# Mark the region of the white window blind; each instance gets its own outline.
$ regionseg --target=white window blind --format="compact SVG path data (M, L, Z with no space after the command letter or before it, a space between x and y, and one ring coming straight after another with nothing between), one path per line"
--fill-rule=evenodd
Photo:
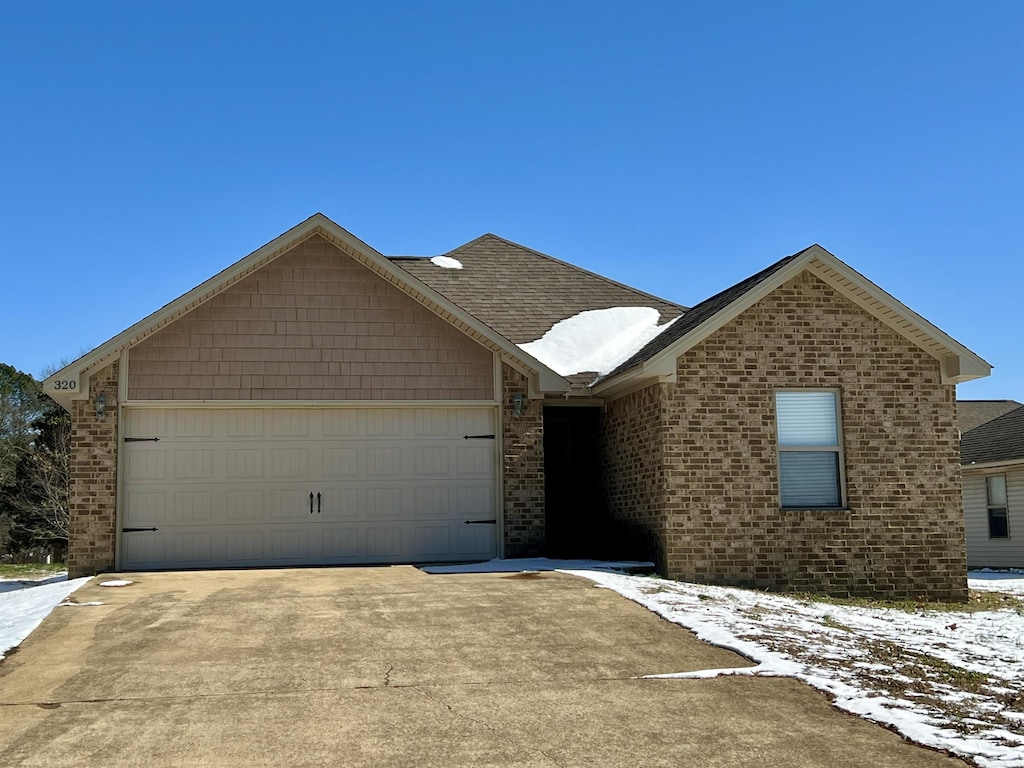
M779 445L786 447L819 446L838 446L838 436L836 398L835 392L777 392L776 399Z
M776 393L776 408L781 506L785 508L836 508L842 506L839 421L837 393L829 391L786 391Z

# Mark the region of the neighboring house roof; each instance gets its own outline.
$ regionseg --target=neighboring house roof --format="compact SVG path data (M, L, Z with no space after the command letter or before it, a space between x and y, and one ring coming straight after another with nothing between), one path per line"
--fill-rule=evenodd
M528 343L539 339L557 323L585 311L618 307L651 307L659 310L661 324L680 316L685 307L606 278L492 234L486 234L443 255L462 264L461 268L447 268L426 257L390 257L393 262L516 344Z
M968 465L1024 461L1024 406L1019 406L1013 410L968 431L963 433L961 439L961 464Z
M957 383L990 375L991 365L818 245L813 246L789 256L697 305L612 371L594 382L594 395L609 394L635 386L638 380L654 377L671 381L675 376L675 362L678 357L761 299L804 270L808 270L835 289L837 293L863 309L929 354L940 361L943 383Z
M1012 400L957 400L958 423L961 433L965 433L1019 407L1023 404Z

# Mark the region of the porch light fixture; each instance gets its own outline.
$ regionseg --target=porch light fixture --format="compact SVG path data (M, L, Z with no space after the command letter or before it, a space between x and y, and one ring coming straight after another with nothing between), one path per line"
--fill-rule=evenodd
M522 415L524 402L524 398L522 394L516 394L513 398L513 414L515 418L520 418Z
M95 402L96 408L96 416L98 420L104 420L106 409L106 398L104 393L100 393L97 397Z

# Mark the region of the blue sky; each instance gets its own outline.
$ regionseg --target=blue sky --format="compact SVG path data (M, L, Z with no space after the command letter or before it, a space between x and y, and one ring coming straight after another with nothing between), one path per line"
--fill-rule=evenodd
M310 3L213 2L4 2L0 4L0 254L4 278L0 311L0 360L33 374L100 343L319 210L385 254L436 255L489 231L686 305L693 303L816 241L996 366L992 377L959 387L960 398L1024 398L1024 52L1024 2L619 2L583 1Z

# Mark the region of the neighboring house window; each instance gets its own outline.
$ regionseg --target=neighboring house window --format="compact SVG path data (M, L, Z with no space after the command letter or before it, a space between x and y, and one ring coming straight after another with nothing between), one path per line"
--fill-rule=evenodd
M986 476L987 505L989 532L990 538L1009 538L1007 508L1007 488L1005 475Z
M779 475L781 508L813 509L828 508L841 508L843 504L842 463L840 437L839 399L836 391L810 390L776 391L776 412L779 464Z

